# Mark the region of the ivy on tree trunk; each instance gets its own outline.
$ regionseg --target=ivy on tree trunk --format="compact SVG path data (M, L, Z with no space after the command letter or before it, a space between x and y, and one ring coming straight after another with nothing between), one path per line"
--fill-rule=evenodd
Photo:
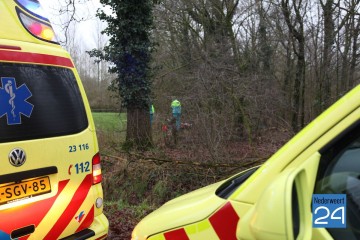
M112 13L108 14L102 10L98 10L97 16L102 20L107 22L108 26L102 33L106 34L110 37L109 44L105 47L103 53L95 49L89 52L90 56L99 58L113 63L110 72L117 74L117 78L112 81L111 88L113 90L118 91L121 101L122 107L127 108L127 123L126 146L131 147L146 148L152 145L152 141L149 112L151 89L151 70L150 65L151 59L151 55L154 45L151 39L151 32L153 28L153 18L152 13L153 5L153 1L145 0L99 0L103 5L111 8Z

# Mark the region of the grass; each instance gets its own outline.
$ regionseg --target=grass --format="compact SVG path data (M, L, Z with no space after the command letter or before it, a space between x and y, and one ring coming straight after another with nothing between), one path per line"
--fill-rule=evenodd
M98 140L101 153L112 154L113 152L112 148L120 145L124 141L126 133L126 113L98 112L94 112L92 113L96 129L97 135Z
M126 115L125 113L121 113L101 112L93 112L92 114L94 119L95 125L97 130L107 133L114 132L120 132L125 130L126 128Z

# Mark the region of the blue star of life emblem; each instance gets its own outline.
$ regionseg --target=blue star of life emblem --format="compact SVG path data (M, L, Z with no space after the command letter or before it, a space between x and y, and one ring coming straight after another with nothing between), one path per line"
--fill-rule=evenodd
M6 115L7 117L7 124L12 125L21 124L21 114L29 118L30 118L32 111L34 106L26 100L33 95L25 84L22 84L18 89L17 87L15 78L11 77L2 77L1 79L2 87L0 87L0 118Z

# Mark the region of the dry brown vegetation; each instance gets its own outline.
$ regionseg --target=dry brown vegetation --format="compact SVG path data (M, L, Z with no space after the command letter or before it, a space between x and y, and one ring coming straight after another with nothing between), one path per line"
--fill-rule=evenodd
M131 232L138 221L146 215L167 201L190 191L226 178L246 168L262 163L290 137L290 133L278 131L274 129L270 130L251 142L247 141L229 142L216 153L219 159L214 159L212 153L196 138L192 138L197 131L194 128L180 131L178 145L165 146L162 133L154 129L155 142L157 147L150 151L144 152L126 152L120 149L113 138L98 132L100 145L102 152L102 162L104 177L103 185L106 202L105 212L110 222L110 239L130 239Z

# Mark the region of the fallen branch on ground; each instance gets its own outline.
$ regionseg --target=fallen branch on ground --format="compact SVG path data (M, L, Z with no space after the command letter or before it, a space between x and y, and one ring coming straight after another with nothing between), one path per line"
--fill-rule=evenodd
M166 163L170 163L182 165L188 165L200 167L205 168L221 168L219 167L228 168L246 168L251 166L258 165L262 164L267 158L251 158L247 157L240 160L238 164L222 163L209 163L195 162L187 160L183 160L163 159L155 157L147 157L143 155L140 154L127 152L126 154L128 154L133 157L136 157L137 161L148 161L153 162L158 165ZM124 161L127 161L127 159L120 157L114 156L112 155L102 154L102 156L106 156L112 158ZM245 163L241 161L246 161Z

